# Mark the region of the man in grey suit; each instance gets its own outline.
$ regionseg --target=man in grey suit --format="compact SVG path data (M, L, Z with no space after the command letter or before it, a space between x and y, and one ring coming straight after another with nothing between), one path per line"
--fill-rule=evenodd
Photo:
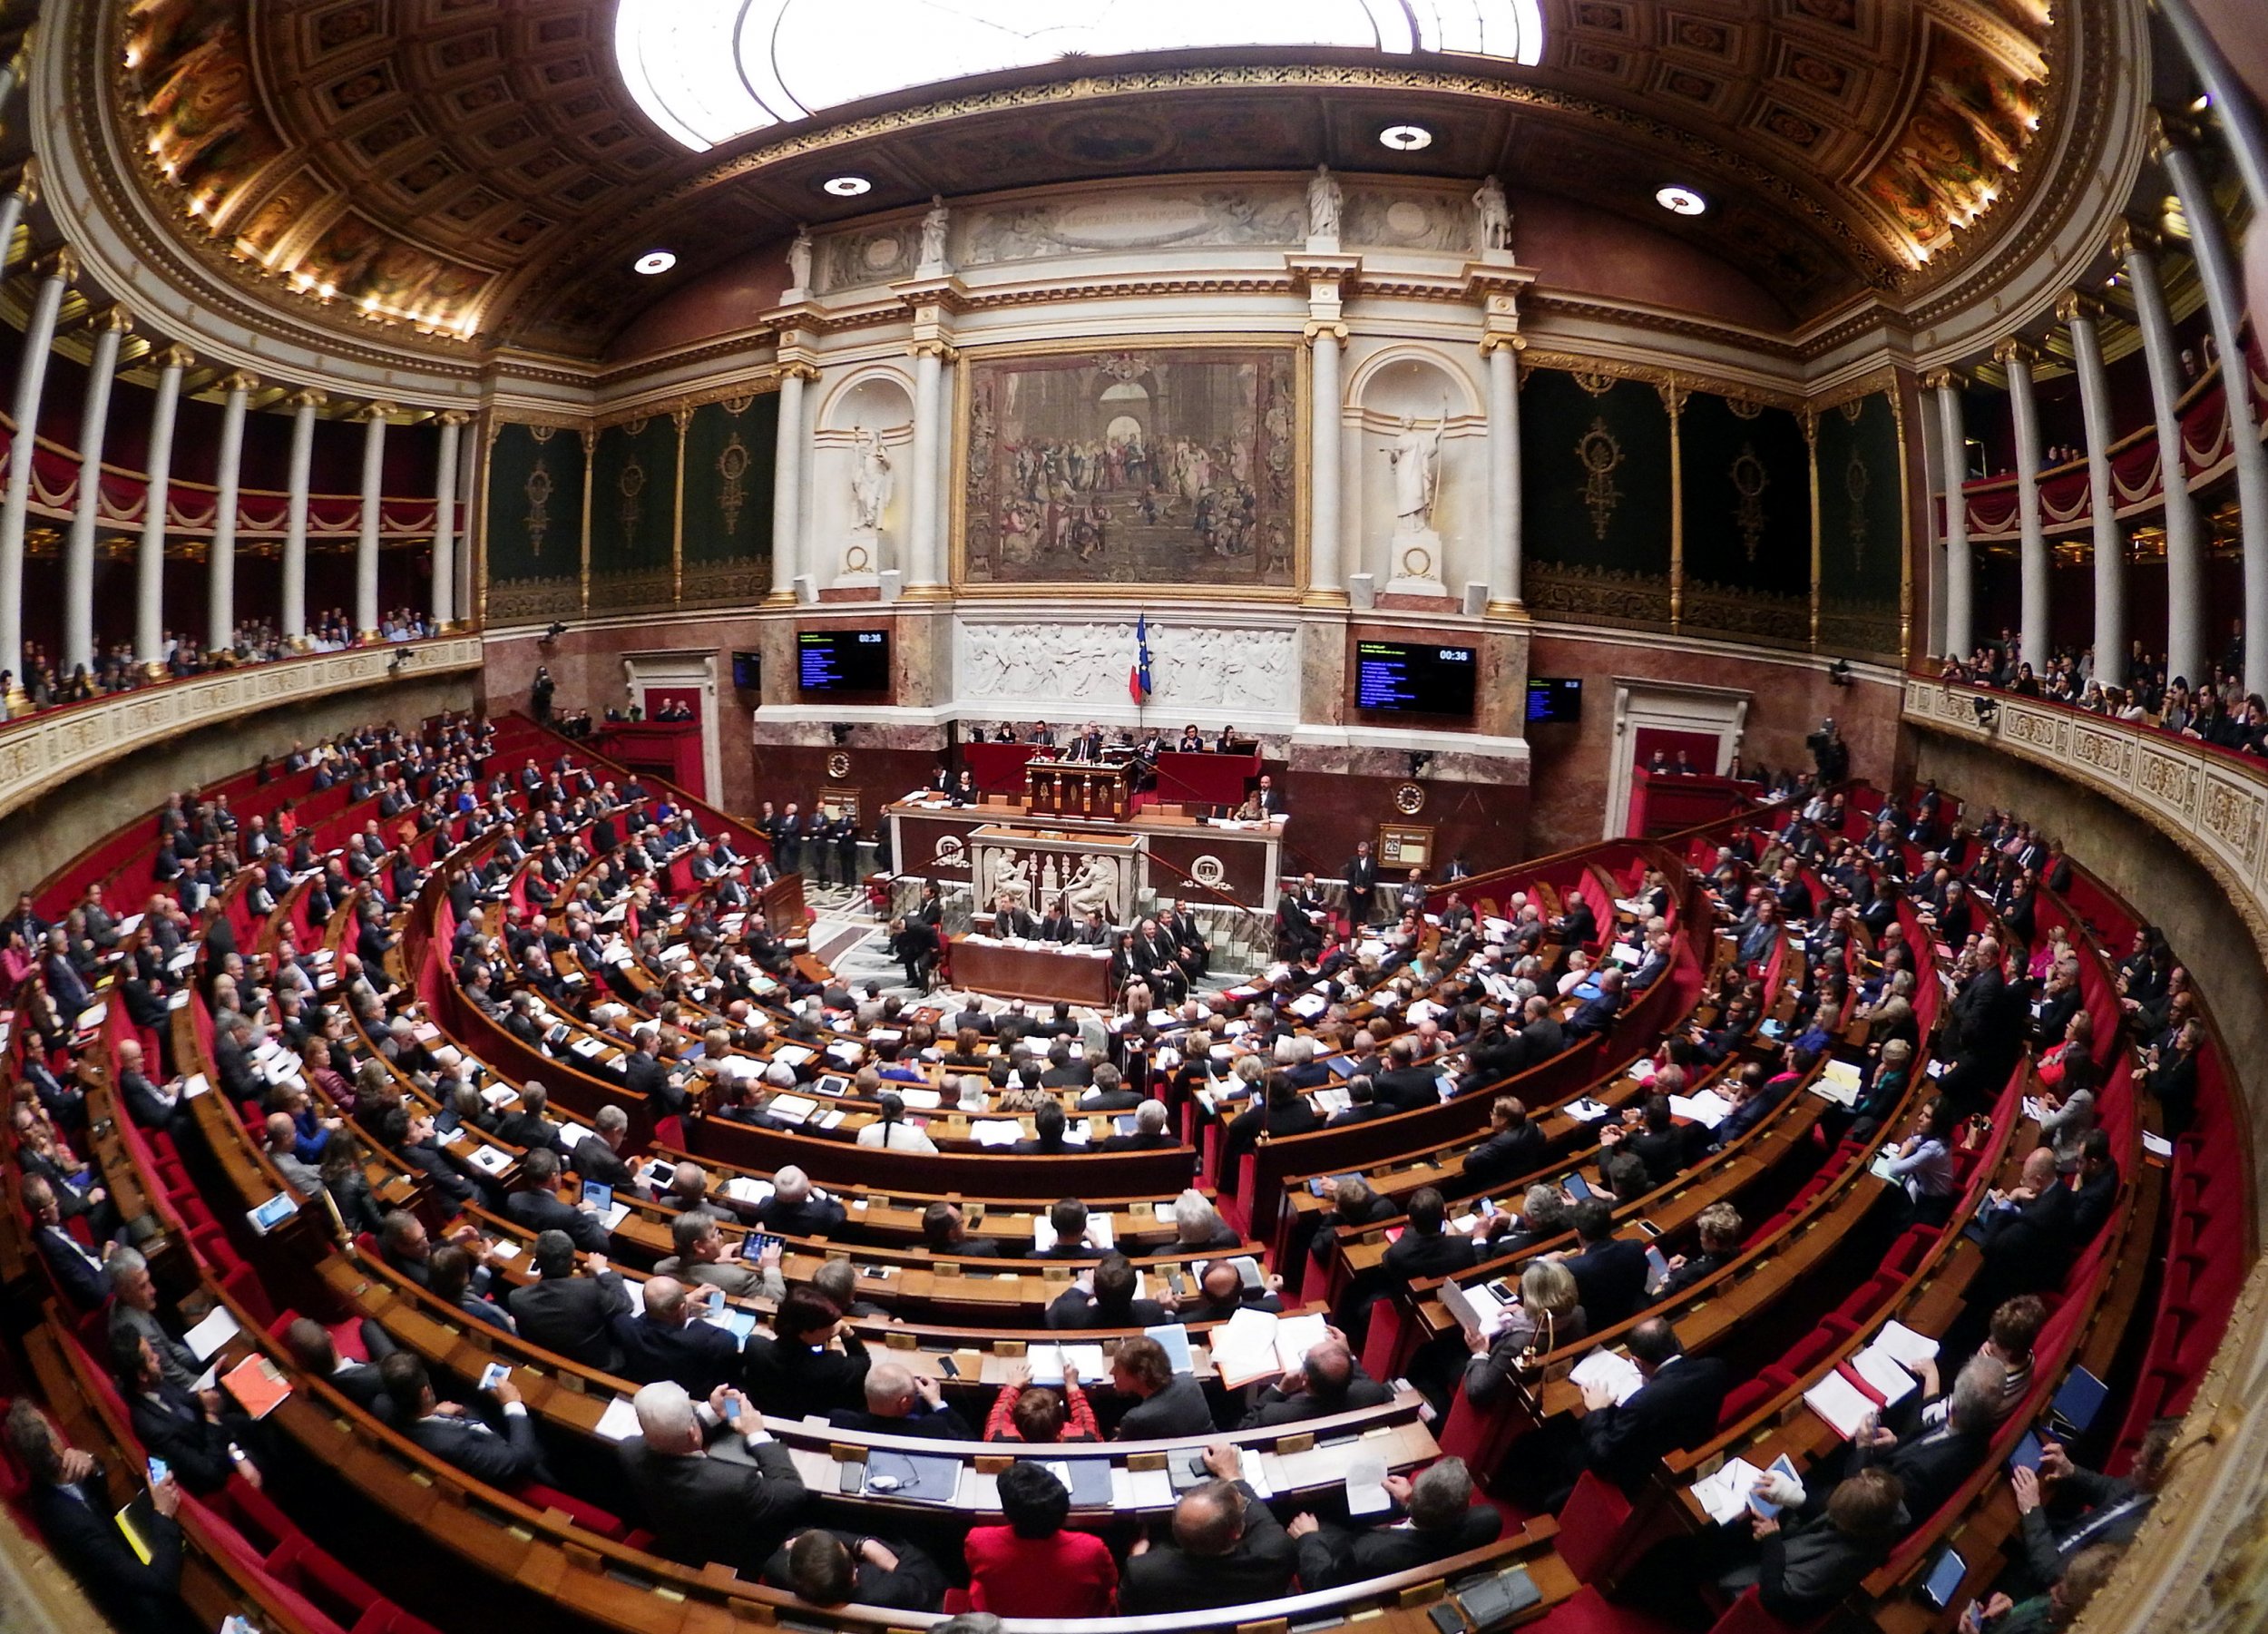
M692 1566L722 1561L753 1580L794 1524L808 1498L788 1451L767 1433L761 1415L738 1389L720 1385L699 1405L676 1382L661 1381L644 1385L632 1399L642 1435L620 1443L619 1453L631 1487L664 1556Z
M113 1346L122 1332L132 1332L147 1340L156 1353L164 1380L191 1390L204 1369L192 1352L165 1329L157 1316L158 1294L143 1255L130 1247L115 1248L103 1267L112 1298L107 1326Z
M732 1251L743 1238L728 1243L715 1216L700 1209L678 1214L670 1225L676 1253L657 1262L655 1273L693 1284L721 1287L728 1297L778 1299L787 1291L780 1269L781 1246L776 1241L767 1245L759 1260L752 1265L735 1257Z

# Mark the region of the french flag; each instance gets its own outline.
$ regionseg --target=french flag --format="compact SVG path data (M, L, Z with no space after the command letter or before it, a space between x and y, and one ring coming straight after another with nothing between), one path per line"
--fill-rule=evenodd
M1138 650L1136 660L1129 672L1129 693L1138 706L1144 704L1152 692L1151 657L1147 640L1146 615L1138 615L1137 633Z

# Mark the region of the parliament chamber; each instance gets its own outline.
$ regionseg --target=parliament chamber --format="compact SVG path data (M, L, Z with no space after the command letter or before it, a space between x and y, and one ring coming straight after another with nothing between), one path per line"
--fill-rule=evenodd
M995 0L10 0L0 14L0 1623L36 1633L881 1633L2034 1634L2258 1628L2268 1587L2268 571L2267 21L2240 0L1417 0L1029 7Z

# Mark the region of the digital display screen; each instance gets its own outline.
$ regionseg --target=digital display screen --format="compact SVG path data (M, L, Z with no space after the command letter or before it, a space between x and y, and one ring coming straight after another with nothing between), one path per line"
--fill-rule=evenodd
M889 639L887 631L865 630L800 631L797 635L798 686L805 692L842 693L887 693L890 683Z
M732 668L733 684L736 690L750 692L761 692L761 654L754 651L737 651L732 653Z
M1557 723L1575 723L1580 719L1582 684L1580 678L1553 678L1531 676L1529 680L1526 719L1529 722Z
M1474 647L1365 641L1357 642L1356 707L1365 710L1468 718L1474 712L1478 659Z

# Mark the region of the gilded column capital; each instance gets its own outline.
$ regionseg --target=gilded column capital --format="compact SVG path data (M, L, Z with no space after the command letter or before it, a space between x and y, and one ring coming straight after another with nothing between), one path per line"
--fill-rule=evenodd
M1960 371L1950 367L1941 367L1926 371L1921 377L1921 383L1927 390L1941 391L1947 389L1960 390L1966 384L1966 379Z
M1994 361L2003 365L2022 364L2028 367L2038 361L2041 354L2038 347L2019 337L2008 337L1995 345L1991 355Z
M816 365L806 359L794 359L780 363L776 371L777 377L783 381L791 378L815 384L819 378L821 372Z
M1327 338L1344 348L1350 339L1350 328L1344 321L1311 318L1304 325L1303 338L1310 347Z
M1502 349L1509 349L1516 355L1528 347L1528 341L1525 336L1514 331L1502 331L1493 330L1483 335L1477 345L1481 357L1487 357Z
M456 409L444 410L435 416L436 423L445 426L463 426L470 423L474 416L471 412Z
M123 336L133 332L134 321L132 312L122 302L112 302L89 314L87 321L88 329L97 332L114 332Z
M2058 298L2054 309L2058 321L2068 325L2082 320L2095 321L2104 316L2105 305L2099 298L2085 291L2070 290Z
M934 356L943 363L952 363L959 357L959 350L953 344L940 337L924 337L914 340L909 347L909 355L917 357Z
M67 286L76 281L81 270L81 263L76 252L68 246L62 246L38 258L32 264L32 270L42 279L58 279Z
M389 401L376 400L366 404L355 411L350 417L355 422L367 425L385 421L398 411L398 406Z
M246 396L260 388L261 383L259 377L246 370L235 370L226 375L215 383L229 396Z
M289 393L286 399L287 403L295 409L318 409L327 405L328 401L327 393L313 386L303 386Z
M195 355L187 346L177 341L171 342L153 354L153 360L161 369L176 369L186 370L195 366L197 360Z

